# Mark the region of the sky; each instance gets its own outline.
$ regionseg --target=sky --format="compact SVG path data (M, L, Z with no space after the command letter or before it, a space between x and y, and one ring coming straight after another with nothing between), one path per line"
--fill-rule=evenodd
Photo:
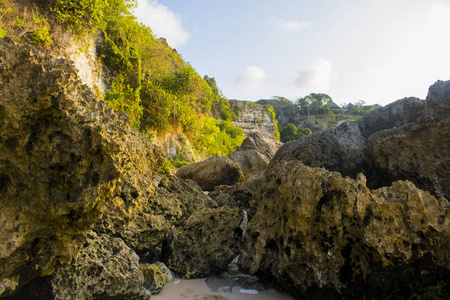
M293 101L310 93L327 93L338 104L362 100L366 103L385 105L399 99L412 96L425 99L430 85L439 80L450 80L450 0L220 0L138 0L139 5L135 12L138 21L150 27L156 36L166 38L169 45L177 50L200 74L215 78L219 88L227 99L256 100L282 96Z

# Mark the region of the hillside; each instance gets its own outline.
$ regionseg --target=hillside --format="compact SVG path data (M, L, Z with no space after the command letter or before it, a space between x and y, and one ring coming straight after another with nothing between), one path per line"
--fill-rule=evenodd
M132 127L140 131L148 138L169 148L166 154L175 153L172 158L187 159L183 152L183 148L192 147L190 160L196 160L204 156L227 155L243 141L243 131L232 125L228 100L220 92L214 79L207 76L203 79L189 63L185 62L175 49L171 49L164 39L156 39L150 28L138 23L132 13L135 1L120 0L110 1L16 1L8 0L1 3L0 33L2 38L10 38L19 43L31 44L50 54L69 58L79 65L78 72L84 83L90 85L116 112L127 112ZM167 145L167 141L176 141L172 147Z

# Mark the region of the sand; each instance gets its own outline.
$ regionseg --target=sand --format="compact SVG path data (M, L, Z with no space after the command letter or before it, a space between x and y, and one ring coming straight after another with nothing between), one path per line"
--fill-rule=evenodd
M245 288L229 281L228 278L220 276L205 279L196 279L188 280L175 278L172 282L166 284L160 293L152 295L152 300L293 300L294 298L286 294L278 292L273 289L264 289L260 287L257 289ZM254 280L250 275L247 279Z

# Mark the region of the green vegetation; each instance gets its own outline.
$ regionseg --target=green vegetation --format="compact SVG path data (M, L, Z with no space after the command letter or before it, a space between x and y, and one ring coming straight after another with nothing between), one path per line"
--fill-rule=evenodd
M242 143L244 136L242 131L231 124L233 114L228 101L221 93L214 79L206 76L203 80L192 66L185 62L177 52L169 47L164 40L155 38L150 28L138 23L132 13L132 9L137 5L137 0L61 0L18 2L11 0L5 0L0 3L0 37L8 36L19 42L27 42L42 46L52 43L54 39L61 38L61 31L71 31L80 50L87 49L95 36L101 36L100 42L97 48L101 62L106 65L111 72L112 78L110 89L103 97L114 110L126 112L130 119L130 125L150 138L164 135L168 133L183 133L189 140L194 148L207 155L227 155Z
M285 143L293 141L301 138L312 133L310 129L308 128L301 128L303 127L298 128L292 123L288 123L288 124L282 127L281 126L280 132L281 138L280 140Z

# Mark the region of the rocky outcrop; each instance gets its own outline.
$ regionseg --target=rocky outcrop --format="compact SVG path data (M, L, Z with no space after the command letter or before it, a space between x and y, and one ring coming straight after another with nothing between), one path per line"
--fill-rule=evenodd
M164 286L166 282L166 278L159 267L155 264L150 264L144 263L146 264L141 264L139 265L139 269L142 273L144 278L143 283L143 287L148 290L152 293L159 293Z
M227 269L228 264L238 255L242 231L240 224L243 218L243 214L238 208L232 209L225 207L221 207L216 209L206 208L194 213L187 219L183 225L175 229L173 239L170 246L170 252L167 264L169 268L187 278L192 278L199 277L210 274L219 274Z
M345 298L350 299L379 299L404 297L408 298L415 294L430 293L431 297L447 298L449 286L447 278L450 274L450 203L443 198L438 199L426 192L419 190L409 181L397 181L392 186L374 190L367 189L365 177L360 173L355 180L348 177L343 178L339 173L305 166L299 161L292 160L273 164L265 173L259 194L261 201L256 214L250 222L243 240L240 261L242 270L272 282L289 291L299 299Z
M113 197L118 192L116 184L119 178L125 178L130 169L136 174L151 177L161 168L163 158L160 152L147 140L128 126L128 116L114 113L106 103L97 100L86 86L82 85L76 76L76 71L69 62L40 54L30 47L16 45L7 39L0 39L0 192L1 197L0 228L0 295L9 294L35 277L48 275L53 272L55 265L66 265L77 254L85 239L85 234L100 217L106 200Z
M116 185L117 193L106 201L105 206L106 210L102 217L96 225L95 231L122 238L128 246L139 253L150 251L159 246L170 236L174 225L178 225L189 217L193 212L206 207L216 207L216 203L203 193L199 186L190 180L183 180L171 175L159 175L153 180L146 176L134 176L132 170L123 178L119 179Z
M276 152L284 143L278 141L274 136L262 135L259 131L251 134L246 138L238 149L230 155L230 158L239 165L246 178L261 172L265 169L270 161L274 156Z
M397 179L407 179L415 183L415 185L436 195L450 198L450 82L438 82L430 88L426 106L421 116L415 117L414 121L391 129L382 131L371 135L363 152L368 158L374 175L371 179L379 186L385 185Z
M143 288L144 277L139 267L139 258L132 249L126 246L121 239L91 232L87 236L86 241L72 264L68 267L62 267L57 270L52 281L53 291L56 299L150 299L151 293L147 290Z
M449 197L450 167L450 142L449 138L450 126L450 111L449 107L450 95L450 81L446 82L438 82L430 88L426 101L413 98L405 98L374 111L355 122L346 122L335 128L330 128L285 145L278 151L273 160L274 164L281 161L298 160L311 167L324 167L330 170L339 172L346 176L356 177L359 172L363 172L367 177L369 187L374 188L390 185L394 180L410 180L417 186L432 193L437 196Z
M229 100L230 105L231 109L235 112L236 116L233 121L233 125L243 129L246 136L254 132L258 132L264 135L268 135L275 136L275 132L274 117L270 111L270 105L261 105L254 102L249 101L233 100Z
M190 179L197 183L203 190L210 191L214 190L214 187L220 185L231 185L236 183L243 178L243 174L238 164L223 156L217 156L198 163L183 166L179 168L176 174L179 177L185 179Z
M199 160L199 155L201 154L196 154L189 141L182 133L169 133L161 137L155 138L154 141L156 145L160 146L163 152L169 159L176 160L183 160L189 162L195 162Z
M372 112L367 116L355 122L346 122L336 127L329 128L284 145L277 153L273 159L274 163L284 160L289 160L293 159L302 161L306 165L314 167L324 167L330 170L339 172L346 176L350 176L355 177L359 172L363 172L366 167L369 163L363 152L364 148L367 144L368 137L375 132L386 129L391 128L391 126L399 126L412 119L407 117L405 119L405 113L410 111L411 108L415 108L415 114L423 108L423 102L415 98L408 98L398 101L385 107ZM414 115L412 112L408 115Z

